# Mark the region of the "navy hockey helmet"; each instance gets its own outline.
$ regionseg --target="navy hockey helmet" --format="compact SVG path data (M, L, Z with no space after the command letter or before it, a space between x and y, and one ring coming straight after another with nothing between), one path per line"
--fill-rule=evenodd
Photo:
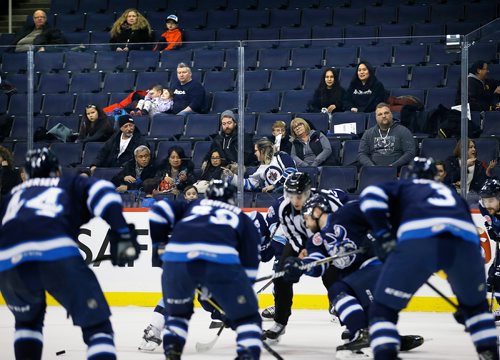
M311 179L307 173L300 172L296 172L289 176L288 176L284 184L284 191L289 194L301 194L310 190L311 186Z
M429 179L434 180L437 174L437 170L435 162L432 158L415 157L413 161L409 167L409 174L408 178L413 179Z
M323 212L324 213L331 213L333 212L330 204L327 198L324 196L320 194L314 194L305 202L302 209L303 215L307 215L312 216L314 208L320 208Z
M212 179L209 184L206 190L206 197L209 199L222 201L228 203L232 205L236 205L235 197L237 194L237 188L233 185L226 181L217 179Z
M485 181L479 192L479 195L481 198L500 197L500 180L494 178L490 178Z
M45 147L40 149L35 149L27 151L26 156L24 168L27 178L54 177L58 175L57 172L61 172L61 168L57 157L52 151Z

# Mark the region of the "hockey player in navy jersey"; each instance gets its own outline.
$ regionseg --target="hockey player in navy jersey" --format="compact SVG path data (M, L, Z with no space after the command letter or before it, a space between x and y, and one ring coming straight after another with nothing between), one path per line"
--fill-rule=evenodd
M307 228L301 213L302 207L312 193L321 193L326 196L333 211L337 211L348 198L342 190L327 190L311 189L311 179L307 173L297 172L287 177L284 186L284 196L277 199L268 212L267 222L272 232L279 225L287 242L276 249L276 256L280 259L275 268L279 270L283 265L284 260L290 256L303 258L307 254L306 247L307 239L313 234ZM277 278L273 281L274 287L275 310L274 317L274 324L267 330L263 334L266 339L277 340L285 333L287 323L290 316L293 297L293 284L282 278ZM321 278L327 289L337 278L335 268L331 267Z
M25 170L28 180L12 189L9 195L2 204L1 213L2 222L0 236L0 290L15 319L14 347L16 359L41 359L43 347L43 328L46 305L45 291L49 293L66 309L76 325L81 327L84 341L88 346L87 359L112 360L116 358L109 308L94 273L86 266L76 242L80 226L94 217L102 217L111 227L111 258L114 265L123 265L138 258L139 252L135 229L128 226L123 216L121 199L110 182L78 176L62 176L58 160L50 150L44 148L27 152Z
M371 250L369 236L370 227L359 207L359 201L348 202L334 214L327 199L322 194L314 194L304 205L302 211L306 225L314 234L307 243L308 256L302 260L292 257L286 259L284 264L285 278L291 282L297 282L302 274L301 266L307 264L333 256L339 256L331 265L338 269L338 280L328 288L328 297L342 323L346 325L349 342L336 348L337 352L341 351L354 352L369 347L368 328L368 310L371 303L376 282L381 270L382 264L375 256ZM402 350L406 351L421 345L423 341L422 336L410 335L402 336ZM322 276L330 265L326 263L320 266L314 267L304 274L315 277ZM345 253L364 250L360 253L341 257Z
M236 334L238 359L259 359L261 348L261 321L258 311L257 298L251 284L255 279L259 263L259 252L260 238L258 232L251 219L239 208L234 205L237 188L221 180L212 180L207 188L206 199L194 201L190 203L163 200L156 203L150 210L150 229L154 248L166 243L165 250L161 257L163 263L162 288L166 314L166 320L163 332L163 347L167 359L180 359L186 340L189 320L192 316L195 288L201 286L202 290L208 291L225 312Z
M433 159L415 158L410 169L410 179L385 183L365 188L360 197L360 206L372 228L375 239L374 248L379 258L385 262L374 294L374 301L370 308L370 341L375 360L397 359L400 339L397 329L398 314L407 304L413 295L435 271L444 270L448 276L448 280L459 302L459 307L465 318L465 323L480 359L499 359L497 341L497 335L493 316L487 308L484 262L481 253L479 238L467 204L458 194L442 184L435 181L437 171Z
M498 304L500 304L500 251L497 244L500 242L500 180L492 178L485 181L479 193L480 197L479 205L479 209L484 218L485 222L484 224L490 239L495 241L496 246L495 257L493 262L489 269L487 282L489 291L492 292ZM497 309L494 314L496 322L500 320L500 309Z

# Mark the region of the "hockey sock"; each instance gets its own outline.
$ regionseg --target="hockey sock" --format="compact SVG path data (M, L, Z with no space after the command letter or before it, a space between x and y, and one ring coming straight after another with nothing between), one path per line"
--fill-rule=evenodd
M478 352L485 349L496 349L496 352L498 355L497 342L498 335L497 337L495 322L492 314L488 312L482 312L484 313L479 313L467 318L465 324L468 329L473 342Z
M261 337L262 332L261 328L259 324L253 323L243 323L236 326L237 340L237 350L238 356L246 352L250 352L253 359L259 359L261 351L262 343Z
M175 345L177 349L181 352L185 344L187 336L188 330L189 319L184 317L168 316L165 323L165 327L163 331L163 346L166 351L171 345Z
M43 335L41 331L30 329L23 328L19 328L15 330L14 339L14 347L15 355L16 359L41 359L43 346Z
M396 324L398 319L398 311L390 308L375 301L371 306L370 311L370 326L369 330L370 338L370 346L376 360L381 360L396 359L398 351L400 347L400 336L397 330Z
M114 344L113 335L109 333L97 333L90 337L88 342L87 357L88 360L116 360L116 349Z
M351 334L351 337L353 337L357 331L368 326L367 322L366 315L362 307L359 303L357 299L350 295L343 293L336 298L334 302L335 310L343 324L344 323Z

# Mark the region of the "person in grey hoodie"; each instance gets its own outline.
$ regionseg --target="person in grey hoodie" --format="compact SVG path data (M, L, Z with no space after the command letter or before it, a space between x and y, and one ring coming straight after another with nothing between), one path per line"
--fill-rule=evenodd
M377 124L364 132L358 150L358 160L361 166L387 165L400 167L409 163L414 158L416 153L415 144L412 134L407 128L400 124L393 121L393 117L388 104L382 102L377 105L375 111Z

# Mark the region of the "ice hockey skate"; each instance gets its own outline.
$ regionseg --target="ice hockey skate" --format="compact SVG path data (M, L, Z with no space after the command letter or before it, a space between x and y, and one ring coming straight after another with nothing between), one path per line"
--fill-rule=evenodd
M151 324L144 330L143 340L137 350L150 352L154 351L157 347L161 345L162 341L161 334L161 329L157 328Z
M493 311L493 315L495 320L496 325L499 326L500 326L500 307L498 308L497 309Z
M273 326L270 329L263 331L262 335L262 339L266 341L267 341L268 344L273 344L277 343L282 335L285 334L286 326L278 323L274 322Z
M335 355L336 359L372 359L373 357L370 347L369 336L368 329L362 329L357 331L353 339L346 343L337 347Z
M265 320L272 320L274 319L275 311L275 307L276 306L272 305L263 310L261 314L262 319Z
M182 352L179 346L175 344L172 344L165 348L165 359L168 360L180 360Z
M402 335L401 337L401 341L400 350L403 351L408 351L415 348L420 346L424 343L424 339L422 336L416 335Z

